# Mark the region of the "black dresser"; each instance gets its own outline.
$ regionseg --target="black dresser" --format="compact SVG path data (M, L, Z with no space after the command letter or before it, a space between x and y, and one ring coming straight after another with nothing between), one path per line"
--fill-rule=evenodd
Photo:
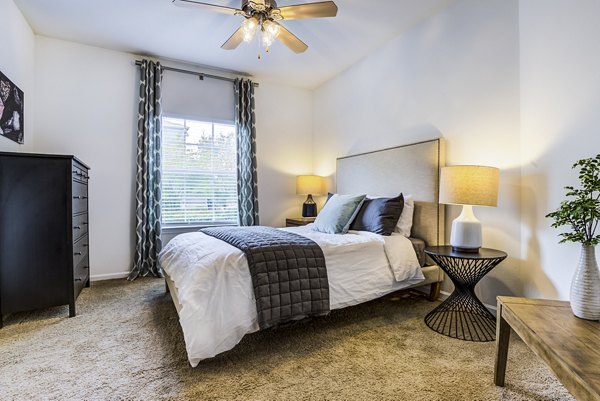
M75 301L84 287L89 285L88 166L73 156L50 155L0 152L0 327L2 327L2 316L11 313L69 304L69 316L75 316Z

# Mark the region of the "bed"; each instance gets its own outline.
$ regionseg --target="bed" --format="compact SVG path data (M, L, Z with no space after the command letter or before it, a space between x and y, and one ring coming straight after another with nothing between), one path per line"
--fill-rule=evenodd
M181 234L173 239L161 253L160 262L165 274L166 283L180 318L190 364L195 367L201 361L233 348L245 335L259 330L255 300L248 264L244 253L238 248L201 232ZM307 226L282 229L313 240L322 250L325 258L329 283L329 301L331 310L357 305L396 291L416 287L429 286L430 299L437 299L443 276L441 269L432 263L422 268L410 239L395 233L387 237L363 231L352 231L343 235L322 234ZM444 244L444 208L438 204L439 172L444 162L443 140L438 139L389 149L341 158L337 159L336 184L338 193L361 193L379 196L397 196L400 191L413 196L415 202L411 237L421 238L429 245Z

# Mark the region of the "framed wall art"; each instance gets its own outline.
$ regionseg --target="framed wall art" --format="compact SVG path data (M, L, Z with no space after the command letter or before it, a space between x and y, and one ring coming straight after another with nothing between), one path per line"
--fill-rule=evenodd
M24 92L21 90L9 79L0 71L0 135L16 142L20 144L24 144Z

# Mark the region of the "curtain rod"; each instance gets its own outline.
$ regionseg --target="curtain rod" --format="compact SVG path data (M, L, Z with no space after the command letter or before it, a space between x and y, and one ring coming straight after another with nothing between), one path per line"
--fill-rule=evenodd
M171 67L166 66L162 65L162 69L166 70L186 74L198 76L200 80L204 80L205 77L220 80L231 82L233 83L235 80L232 78L203 73L182 69ZM140 60L136 60L135 63L136 66L140 66L143 62ZM259 83L254 83L254 87L259 87Z

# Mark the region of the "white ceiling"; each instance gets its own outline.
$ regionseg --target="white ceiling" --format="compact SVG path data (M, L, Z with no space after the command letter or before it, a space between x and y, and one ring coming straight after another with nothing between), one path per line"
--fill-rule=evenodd
M276 43L262 60L257 60L257 44L243 44L235 51L221 50L220 46L242 22L242 17L207 12L200 10L176 7L167 0L15 0L36 34L122 51L176 60L248 73L262 80L309 88L316 87L350 66L387 41L448 6L457 0L335 0L339 8L338 16L333 18L287 21L282 23L309 46L307 53L296 55L280 43ZM241 0L202 0L215 4L239 8ZM311 2L306 0L279 0L278 6Z

